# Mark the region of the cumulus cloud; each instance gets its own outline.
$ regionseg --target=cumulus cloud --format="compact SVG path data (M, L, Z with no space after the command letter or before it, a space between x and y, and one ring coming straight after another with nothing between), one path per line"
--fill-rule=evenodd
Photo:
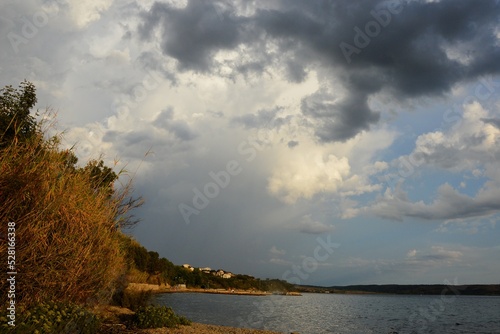
M318 155L313 156L297 157L297 160L290 161L288 165L276 170L269 179L268 184L268 189L270 193L278 197L286 203L294 203L300 198L311 199L315 194L323 192L335 192L341 187L343 183L350 175L350 166L347 158L343 157L340 158L334 155L329 155L325 157Z
M143 24L139 31L142 37L147 38L151 36L156 26L160 26L160 32L162 36L161 46L164 52L178 61L181 68L202 71L207 71L212 67L213 57L217 51L233 49L241 43L241 23L234 16L231 10L219 10L215 2L197 1L188 1L186 7L178 8L167 3L156 2L144 16Z
M408 194L398 187L394 190L388 188L384 194L378 198L374 204L365 211L383 218L398 220L402 220L406 217L412 217L430 220L457 219L486 216L494 214L500 210L500 203L498 199L500 195L500 183L491 181L485 184L477 193L475 197L471 197L461 193L448 184L441 185L438 189L436 198L430 203L426 203L423 201L413 202L408 198Z
M98 20L100 17L102 12L106 11L112 4L114 0L108 0L104 1L100 0L90 0L92 1L72 2L67 2L70 8L70 12L73 19L75 23L78 28L82 28L86 26L92 22Z
M403 156L399 158L399 162L404 165L410 162L414 165L432 166L455 171L473 170L487 163L492 163L500 161L500 129L496 124L497 118L492 117L494 114L484 109L479 102L474 102L464 106L463 116L454 127L446 131L436 131L420 135L416 141L415 148L409 156Z
M141 36L147 39L160 30L162 51L166 56L176 59L181 69L219 73L229 66L232 72L263 74L272 67L281 68L292 83L305 80L309 70L333 73L347 94L342 98L334 102L319 89L317 94L304 99L302 113L315 124L315 134L321 142L345 141L368 129L380 120L380 113L369 106L369 99L375 94L383 92L401 100L412 97L438 96L450 91L456 84L473 80L483 75L500 73L500 46L495 30L500 13L494 0L477 3L464 0L445 0L437 2L413 1L409 2L365 1L356 2L340 1L335 2L277 1L259 5L254 4L251 11L236 2L189 0L184 8L158 2L142 15ZM324 82L333 82L325 76Z
M368 130L370 125L378 122L380 116L378 112L371 111L367 102L367 96L364 94L356 95L352 94L343 99L337 100L329 94L323 91L319 91L314 94L303 99L301 106L301 110L304 115L315 120L316 126L316 135L321 142L344 141L355 136L355 135L363 130Z
M430 132L419 135L415 142L415 147L411 153L400 157L392 162L392 166L399 166L400 178L398 183L393 189L389 188L372 203L366 211L388 219L402 220L406 217L414 217L428 220L453 219L480 217L492 215L500 210L500 205L496 199L499 195L500 175L495 167L500 163L500 129L495 125L496 113L486 110L477 101L463 106L462 117L449 129ZM429 201L412 201L404 189L405 178L414 176L419 169L435 169L447 171L453 173L468 173L473 180L483 176L487 179L475 194L466 194L459 191L467 191L467 182L461 181L456 189L447 183L439 185L436 196Z
M346 142L320 146L314 145L311 140L301 140L299 145L288 143L287 147L294 148L281 152L275 156L271 173L267 180L267 189L269 193L287 204L293 204L301 200L312 200L317 194L340 203L341 217L346 218L351 218L358 214L355 201L350 201L348 197L370 193L381 189L381 184L371 177L388 169L388 163L381 161L374 161L379 151L388 147L395 138L395 134L389 131L380 130L358 136Z
M373 216L402 220L413 217L440 222L422 227L435 238L451 232L481 233L493 230L498 214L500 179L498 139L500 116L492 104L467 104L465 113L451 129L428 130L435 118L423 121L418 113L395 117L410 104L426 103L426 109L441 110L432 97L447 98L485 74L494 81L499 72L498 9L494 1L471 2L464 0L419 1L325 1L165 0L154 2L88 1L84 4L36 0L6 1L0 3L0 82L15 85L25 78L36 83L41 110L48 104L58 109L68 148L76 143L81 163L104 152L110 165L116 157L136 173L136 191L146 198L146 205L137 213L148 222L133 232L144 245L177 263L198 263L266 277L280 277L283 268L276 265L300 265L301 256L311 255L320 233L332 231L335 218L350 219L369 212L369 218L361 217L335 231L339 238L359 237L359 227L367 228L366 242L349 244L328 263L321 263L315 275L329 284L345 271L344 285L372 279L373 273L343 270L344 253L359 259L371 251L385 260L351 260L352 268L378 267L377 271L395 272L380 279L381 283L400 282L400 270L436 268L436 276L421 277L431 284L443 276L438 267L456 264L471 253L452 245L427 248L418 242L406 242L407 230L384 230ZM193 204L194 188L204 192L204 186L215 181L208 173L222 171L235 159L243 168L186 226L178 210L178 203ZM432 174L410 195L413 178L373 199L384 185L380 179L406 160ZM475 277L493 283L499 275L495 265L499 249L490 248L472 261ZM50 20L14 50L7 36L10 31L22 35L24 18L31 19L38 10L45 10ZM378 24L381 31L361 48L360 44L368 24ZM494 96L498 91L497 80L479 88L480 96ZM393 241L382 251L376 233L381 233ZM347 43L359 50L346 57L341 43ZM415 196L427 196L430 187L439 187L437 195L417 201ZM388 18L389 3L401 4ZM406 146L413 133L417 137L414 148ZM481 225L470 224L473 219L482 221ZM336 267L321 272L321 266ZM248 248L256 254L248 258ZM311 274L311 283L319 282ZM472 271L469 266L461 275Z

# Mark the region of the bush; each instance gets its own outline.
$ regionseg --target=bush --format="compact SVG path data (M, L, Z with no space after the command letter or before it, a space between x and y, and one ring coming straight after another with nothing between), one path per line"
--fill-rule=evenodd
M2 234L6 232L7 222L14 222L16 231L16 269L19 274L16 281L16 306L27 308L45 300L90 303L109 301L119 278L123 276L126 269L124 254L122 249L120 228L129 222L125 212L138 204L133 200L128 200L128 186L116 191L112 182L118 177L101 162L91 161L84 167L77 167L77 159L71 150L60 149L58 137L48 139L43 125L35 123L29 112L36 99L32 85L25 84L21 93L10 87L0 91L0 131L0 218ZM7 300L8 283L4 278L0 283L1 305ZM7 243L0 242L0 254L7 254Z
M54 148L41 150L29 145L13 145L0 152L0 222L15 222L17 247L16 261L18 271L22 272L16 283L19 289L18 300L26 306L44 300L65 300L83 303L96 296L109 297L115 282L125 270L123 255L121 251L115 224L118 203L105 192L94 189L90 186L87 171L75 172L65 166L64 153ZM7 291L6 280L1 280L0 287L2 291ZM0 248L1 253L6 254L6 243L1 243Z
M152 291L149 290L145 291L134 291L124 290L116 293L113 297L113 302L117 305L123 307L128 308L134 311L136 311L142 307L145 307L150 305L152 298Z
M26 333L43 334L47 333L70 334L76 333L83 334L92 334L97 333L101 322L97 316L84 308L75 304L69 303L46 302L38 304L26 312L22 321L16 324L15 333ZM3 326L7 333L10 326L5 324Z
M189 325L192 323L184 317L176 315L171 308L164 306L148 306L139 308L136 312L134 320L135 325L140 328L151 328L172 327L176 327L180 325Z

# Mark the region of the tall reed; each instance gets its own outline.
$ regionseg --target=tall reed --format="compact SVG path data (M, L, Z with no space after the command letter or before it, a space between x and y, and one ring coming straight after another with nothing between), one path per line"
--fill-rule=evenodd
M110 298L117 282L126 269L124 253L120 244L120 225L127 225L127 211L140 203L129 199L130 184L115 190L112 184L101 187L95 187L95 177L89 168L78 168L70 158L74 156L71 151L60 149L57 140L47 140L41 132L23 142L15 141L0 149L0 216L1 230L5 237L8 222L14 222L16 227L16 300L18 306L28 307L38 302L47 300L83 303L101 302ZM3 278L0 282L0 292L3 301L7 300L8 282ZM3 257L7 255L7 246L5 242L0 242L0 253Z

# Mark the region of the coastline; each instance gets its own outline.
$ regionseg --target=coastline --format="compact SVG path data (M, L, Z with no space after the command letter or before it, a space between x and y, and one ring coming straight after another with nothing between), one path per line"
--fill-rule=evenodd
M268 296L273 294L269 292L267 292L254 290L250 291L246 290L235 290L213 289L206 289L188 288L183 289L177 289L159 290L158 293L198 293L217 294L238 295L261 296Z
M223 326L197 323L193 322L189 325L183 325L176 328L159 328L149 329L127 328L128 320L134 313L134 312L127 308L107 305L96 307L95 311L103 317L104 321L103 327L101 329L101 333L110 334L278 334L282 332L246 328L240 328Z
M220 289L212 289L190 288L183 288L171 287L167 285L161 285L141 283L129 283L127 290L138 292L139 291L150 291L155 294L166 293L197 293L220 294L237 295L260 296L269 296L275 294L270 292L255 290L242 290L234 289L230 290ZM282 295L295 296L300 296L300 293L292 292L287 293Z
M187 326L181 326L177 328L133 329L127 328L128 321L124 320L135 313L129 309L116 306L105 305L95 308L106 319L102 333L111 334L202 334L278 334L282 332L257 329L232 327L198 323L192 322L192 324ZM126 290L136 292L149 291L154 294L173 293L199 293L252 296L268 296L273 295L273 293L255 290L237 290L186 288L173 287L166 285L161 285L141 283L129 283ZM297 293L288 293L289 296L302 296Z
M223 326L209 325L207 324L193 323L189 326L182 326L178 328L167 328L151 329L143 330L140 332L135 332L142 334L280 334L281 332L262 330L243 328L239 328Z

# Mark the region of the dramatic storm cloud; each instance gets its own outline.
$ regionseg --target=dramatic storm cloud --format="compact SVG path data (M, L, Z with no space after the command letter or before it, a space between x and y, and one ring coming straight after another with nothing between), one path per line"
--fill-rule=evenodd
M476 2L447 0L437 2L371 1L318 1L314 2L296 1L269 2L266 8L256 8L250 13L239 13L233 4L190 0L184 9L156 2L145 16L140 31L143 38L160 35L162 52L178 60L179 68L216 72L229 65L236 72L254 70L262 74L268 66L278 64L286 73L286 78L294 83L305 80L308 69L321 67L333 76L322 78L327 86L336 83L342 86L342 93L320 91L304 99L301 110L305 117L315 120L317 138L322 142L348 140L380 120L380 112L370 107L369 98L378 93L385 93L396 99L441 95L450 91L454 85L474 80L483 75L500 73L500 64L497 60L500 56L496 27L498 23L498 8L493 1ZM215 59L217 51L230 51L236 55L228 59ZM254 57L247 57L249 49Z
M266 277L286 278L286 273L314 255L318 246L329 250L303 284L412 283L439 283L456 278L462 283L499 283L500 161L500 4L495 0L382 0L378 1L316 0L312 1L292 0L257 1L235 0L88 1L81 4L61 0L2 1L0 5L0 85L15 85L27 78L36 85L40 110L51 108L58 113L58 131L64 131L64 145L75 148L81 162L102 155L107 164L126 169L133 178L137 195L143 195L146 204L135 213L143 222L130 232L146 247L173 261Z

